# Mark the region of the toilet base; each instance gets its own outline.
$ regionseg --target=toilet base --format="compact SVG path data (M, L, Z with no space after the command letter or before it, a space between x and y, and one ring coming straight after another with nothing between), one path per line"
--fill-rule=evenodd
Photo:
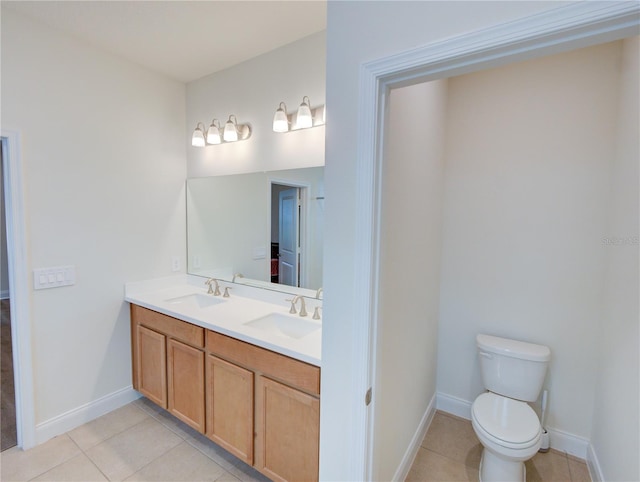
M498 456L485 448L484 447L482 454L479 471L479 478L480 482L526 482L526 468L524 462L520 461L507 460Z

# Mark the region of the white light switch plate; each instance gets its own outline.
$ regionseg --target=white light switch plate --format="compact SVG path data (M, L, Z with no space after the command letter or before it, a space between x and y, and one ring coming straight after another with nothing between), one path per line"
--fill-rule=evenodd
M34 290L38 290L73 285L75 284L75 266L62 266L56 267L34 269L33 273L34 279Z
M181 270L181 261L179 256L173 256L172 259L172 271L176 272Z

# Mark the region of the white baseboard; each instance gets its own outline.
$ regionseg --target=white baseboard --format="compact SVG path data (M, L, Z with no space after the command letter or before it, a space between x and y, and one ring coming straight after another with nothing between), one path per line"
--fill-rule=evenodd
M561 452L566 452L566 453L585 460L587 459L587 452L591 442L587 439L550 427L546 427L549 433L550 443L550 447Z
M586 460L587 465L592 482L603 482L605 479L602 472L597 456L592 445L589 443Z
M561 452L565 452L569 454L583 459L587 459L587 451L590 446L590 440L550 427L546 427L550 437L550 447ZM465 419L470 420L471 416L471 408L472 402L439 392L436 394L437 404L436 402L437 409L457 416Z
M40 444L54 437L65 433L92 420L123 406L140 397L139 393L132 389L132 385L112 393L62 414L42 423L36 425L36 444Z
M457 416L469 420L471 419L471 402L444 393L438 392L436 395L436 407L437 409Z
M422 442L429 428L435 414L436 408L435 409L436 394L431 400L412 439L410 444L407 449L393 477L392 481L404 481L406 478L413 464Z

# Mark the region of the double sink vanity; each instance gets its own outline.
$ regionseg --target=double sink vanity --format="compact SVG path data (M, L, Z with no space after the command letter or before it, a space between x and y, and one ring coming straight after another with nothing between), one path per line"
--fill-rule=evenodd
M310 296L301 300L294 315L290 312L294 295L221 281L221 295L209 292L200 276L181 275L162 279L126 284L125 299L131 305L131 323L133 387L146 397L271 479L277 481L318 480L321 326L318 316L322 302ZM306 301L307 316L300 316L300 307Z

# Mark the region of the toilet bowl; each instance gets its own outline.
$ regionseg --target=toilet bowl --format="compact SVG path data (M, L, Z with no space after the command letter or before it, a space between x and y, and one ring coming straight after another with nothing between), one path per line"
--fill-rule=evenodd
M537 415L528 403L537 399L543 384L550 355L550 349L544 346L487 335L478 335L476 339L483 382L488 391L479 395L473 403L471 412L472 426L483 448L479 476L480 482L524 482L526 478L525 461L533 457L541 447L543 430Z
M481 482L504 481L523 481L527 478L524 462L534 456L540 448L542 440L542 428L535 412L527 403L498 395L490 392L486 392L479 396L472 405L472 426L480 442L484 448L481 460L479 478Z

